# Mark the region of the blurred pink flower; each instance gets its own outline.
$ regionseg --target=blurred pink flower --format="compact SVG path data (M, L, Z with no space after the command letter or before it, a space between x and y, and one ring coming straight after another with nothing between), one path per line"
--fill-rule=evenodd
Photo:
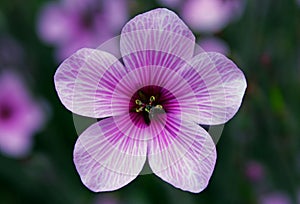
M123 25L126 21L128 17L126 0L115 0L109 1L99 0L101 1L93 0L63 0L59 2L53 2L45 5L41 10L38 23L38 34L43 41L53 45L57 48L56 53L58 60L64 59L80 48L87 47L95 48L103 42L116 34L116 29Z
M218 38L214 37L207 37L205 38L201 38L198 42L198 43L203 50L207 52L218 52L224 55L228 55L230 50L228 44L227 46L226 42Z
M40 129L43 124L43 114L40 108L36 102L34 102L25 88L23 83L20 80L15 74L9 72L5 72L0 75L0 151L3 153L13 157L21 157L26 155L30 150L32 143L32 137L35 132Z
M244 0L187 0L183 6L181 13L183 18L191 28L197 31L206 32L217 32L224 28L227 24L235 18L239 16L243 10L244 6Z
M256 161L250 161L246 164L245 169L245 174L249 180L254 181L258 181L262 180L265 175L264 166L263 168L262 164Z
M285 194L281 192L276 192L268 194L262 196L260 199L259 204L290 204L292 203L290 198Z

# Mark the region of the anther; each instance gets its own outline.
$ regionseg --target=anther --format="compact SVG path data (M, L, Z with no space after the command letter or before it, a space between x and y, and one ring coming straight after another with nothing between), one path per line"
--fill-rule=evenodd
M143 105L143 103L138 99L136 99L135 102L137 105Z
M152 108L158 109L162 110L163 108L163 106L158 104L159 105L153 105L153 103L156 99L155 96L151 96L149 99L149 103L147 104L143 103L140 99L136 99L135 102L139 107L138 107L134 110L138 113L143 111L147 111L145 112L150 113Z
M150 97L150 102L151 102L155 101L155 97L153 96Z
M143 111L143 108L145 107L138 107L140 108L136 108L136 111L137 113Z
M163 109L163 106L161 105L156 105L155 108L162 109Z

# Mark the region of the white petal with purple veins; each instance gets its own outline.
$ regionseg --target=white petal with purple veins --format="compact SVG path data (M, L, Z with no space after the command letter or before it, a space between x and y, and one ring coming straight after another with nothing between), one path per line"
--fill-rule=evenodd
M55 74L54 79L57 92L62 102L66 108L75 113L84 116L98 118L103 117L112 116L111 103L112 96L115 87L118 83L119 79L121 79L125 73L125 70L122 64L112 55L106 52L98 50L85 48L78 51L62 63Z
M149 152L148 156L149 164L154 173L162 179L180 189L196 193L200 192L207 186L215 166L216 158L216 151L214 142L206 131L198 125L192 122L182 121L180 128L175 128L176 124L170 124L159 137L149 142Z
M132 69L149 65L158 65L165 67L176 69L180 66L181 62L190 59L193 54L195 42L195 38L193 34L180 18L172 11L165 9L156 9L139 15L134 18L125 25L121 33L120 46L121 53L125 64L127 68Z
M209 125L214 125L226 123L229 120L236 114L240 106L247 86L245 77L241 70L230 60L222 54L210 52L212 53L203 53L196 56L184 67L179 71L182 77L187 80L192 88L197 99L197 103L200 114L198 117L197 123Z
M83 183L91 190L96 192L103 191L109 191L118 189L124 186L133 180L141 171L146 160L146 150L147 152L146 142L137 138L144 136L142 135L137 135L138 132L131 132L136 135L127 135L120 132L114 118L112 117L103 120L91 126L79 136L74 149L74 162ZM125 116L120 118L116 117L120 120L126 120Z

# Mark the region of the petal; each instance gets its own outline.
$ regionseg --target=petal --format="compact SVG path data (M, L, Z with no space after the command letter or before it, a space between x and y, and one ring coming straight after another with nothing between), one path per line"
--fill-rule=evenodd
M74 162L83 183L91 190L96 192L105 191L110 191L118 189L124 186L133 180L139 173L142 169L146 159L146 142L139 140L133 138L138 135L127 135L120 131L116 123L116 120L127 120L124 117L120 118L111 117L103 120L91 126L79 136L74 149Z
M203 128L196 124L191 122L182 121L179 127L175 117L166 127L164 132L161 133L160 136L155 138L149 142L149 152L148 156L149 164L154 173L162 179L178 188L195 193L202 191L207 186L215 165L216 157L216 150L213 141L207 132Z
M137 16L128 22L123 28L120 39L120 49L125 64L127 68L132 69L149 65L158 65L175 69L180 67L181 62L190 59L193 54L195 42L195 38L193 34L180 18L173 12L167 9L156 9Z
M245 77L242 71L230 60L221 54L212 52L210 53L203 53L196 56L192 59L190 63L181 69L179 72L184 79L188 81L197 99L197 103L200 114L196 122L201 124L210 125L224 124L234 116L238 110L240 106L247 86Z
M112 106L111 101L115 86L125 73L125 70L122 64L112 55L106 52L98 50L85 48L78 51L62 63L57 70L54 77L55 85L58 95L60 99L67 109L77 114L89 117L99 118L102 117L112 116Z

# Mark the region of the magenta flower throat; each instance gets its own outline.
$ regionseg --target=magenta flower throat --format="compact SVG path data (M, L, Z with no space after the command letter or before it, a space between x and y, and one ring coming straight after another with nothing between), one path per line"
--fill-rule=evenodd
M213 172L216 160L216 152L215 145L210 135L198 124L211 125L224 124L233 117L240 107L246 87L246 80L240 69L230 60L221 54L210 52L204 52L194 53L195 43L194 35L176 14L166 9L156 9L137 16L131 20L123 27L120 37L120 49L121 61L111 53L98 49L81 49L64 61L59 67L54 77L56 90L61 101L67 109L76 114L93 118L105 118L90 126L79 136L74 149L74 163L83 183L91 190L96 192L116 190L126 185L138 176L147 160L152 171L163 180L180 189L196 193L205 189Z

